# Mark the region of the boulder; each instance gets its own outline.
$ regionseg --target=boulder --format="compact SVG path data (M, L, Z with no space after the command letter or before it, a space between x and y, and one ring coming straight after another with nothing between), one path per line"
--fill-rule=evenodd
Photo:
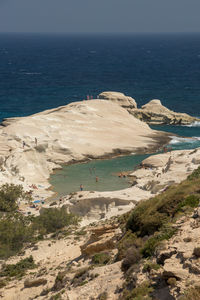
M162 105L161 101L157 99L154 99L149 102L141 107L141 109L135 109L129 110L129 112L139 119L146 122L150 124L166 124L181 125L185 125L193 123L196 121L200 121L200 120L185 113L180 113L174 112L166 107Z
M90 238L85 244L81 246L81 253L84 255L92 255L99 252L107 250L112 249L115 247L116 240L116 236L118 232L117 227L116 225L109 225L105 226L102 226L92 229Z
M118 92L104 92L100 94L99 95L99 99L108 100L120 105L121 106L125 108L137 108L137 104L135 100L131 97L127 96L122 93Z
M26 279L24 282L24 288L26 288L37 287L41 285L45 285L47 282L47 280L43 278L38 278L40 279Z

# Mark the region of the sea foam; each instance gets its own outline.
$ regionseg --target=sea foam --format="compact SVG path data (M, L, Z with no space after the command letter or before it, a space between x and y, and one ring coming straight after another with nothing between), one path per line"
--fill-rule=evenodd
M184 137L171 136L172 140L171 139L170 144L175 145L175 144L190 143L190 144L193 143L197 143L195 142L200 141L200 137L182 138Z
M196 121L192 123L187 125L183 125L183 126L190 127L200 127L200 121Z

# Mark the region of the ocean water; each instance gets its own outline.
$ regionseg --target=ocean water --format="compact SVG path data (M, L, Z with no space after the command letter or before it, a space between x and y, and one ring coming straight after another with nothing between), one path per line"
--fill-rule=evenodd
M163 104L172 110L189 113L194 116L200 116L200 34L148 35L56 35L0 34L0 121L4 118L16 116L26 116L44 110L84 99L90 94L94 97L103 91L110 90L122 92L133 97L140 106L152 99L160 99ZM200 146L200 124L196 123L189 127L185 126L154 126L155 129L168 131L172 133L173 139L170 145L175 149L190 149ZM133 164L125 159L121 167ZM183 137L184 138L176 138L175 133ZM110 167L112 174L116 169ZM117 181L115 186L121 187ZM110 175L106 175L107 181Z

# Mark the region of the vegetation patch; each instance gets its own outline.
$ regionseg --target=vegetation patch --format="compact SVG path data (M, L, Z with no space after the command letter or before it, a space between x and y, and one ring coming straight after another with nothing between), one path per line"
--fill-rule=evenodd
M83 229L80 230L75 232L75 235L79 237L79 236L83 236L87 234L87 231Z
M18 199L31 200L31 196L28 194L24 192L22 185L6 184L8 183L4 184L0 187L0 211L5 212L9 212L14 211L18 208L17 201L20 200Z
M97 299L100 300L107 300L108 298L108 294L105 290L103 293L99 294Z
M109 253L107 252L103 252L95 254L92 258L92 263L94 264L101 265L105 265L109 263L111 259L111 257Z
M153 289L148 281L145 281L140 285L136 287L130 291L128 290L124 290L124 293L121 299L126 300L150 300L152 299L150 295L153 291Z
M145 263L143 268L143 272L148 272L148 274L151 270L155 270L155 271L159 270L161 266L160 265L156 263L152 263L150 260L149 262Z
M37 230L42 233L45 234L51 233L70 225L77 225L78 221L78 219L75 215L71 214L69 214L63 209L54 208L51 208L47 209L43 209L41 212L40 216L35 217L34 221L34 225Z
M0 277L4 277L11 278L13 277L20 278L25 275L26 271L32 269L34 269L36 266L36 264L35 264L32 256L28 256L30 257L20 260L18 263L14 264L8 264L3 266L1 271L0 273Z
M200 298L200 286L195 286L197 287L192 287L188 290L185 292L184 296L181 297L180 300L199 300Z
M126 228L127 232L130 231L135 234L136 238L140 238L147 237L147 241L145 242L143 247L141 248L141 252L144 257L148 257L152 255L157 247L161 241L166 240L171 238L175 232L175 230L170 224L174 223L181 212L189 212L193 209L199 205L200 197L200 191L199 187L200 183L200 167L192 173L189 177L178 185L169 187L166 191L159 195L148 200L140 202L132 212L126 224Z
M25 242L31 242L33 239L33 229L30 225L30 221L29 218L26 218L18 214L13 214L15 215L9 215L5 217L0 219L0 258L7 258L12 255L14 255L19 252L22 248Z
M141 253L140 255L139 249L138 249L133 246L134 247L129 248L126 253L126 255L122 262L122 271L126 271L133 265L139 262L141 258Z
M66 277L66 272L59 272L57 276L56 277L55 282L51 290L54 291L59 291L64 288L66 284L69 280L70 279Z
M137 235L130 230L126 231L122 238L120 240L117 245L118 251L117 258L115 259L119 260L123 259L126 255L127 249L134 246L135 248L139 248L140 249L144 243L143 239L142 238L138 238Z
M200 167L185 180L179 184L170 187L162 193L150 199L140 202L132 211L132 212L120 218L120 223L125 232L117 244L118 250L117 259L122 260L122 269L125 273L126 281L123 288L123 295L121 299L129 300L152 299L151 296L153 290L150 284L146 282L139 286L136 286L137 280L137 276L135 275L140 268L140 264L144 258L148 258L149 262L144 265L143 272L149 272L152 270L157 270L160 266L153 263L150 259L155 253L156 248L162 244L164 240L169 240L175 233L177 229L173 224L177 221L180 216L190 213L194 210L194 208L199 206L200 198ZM184 296L183 300L195 300L200 299L200 288L192 288ZM176 285L176 278L169 278L167 284L172 287ZM196 257L200 257L200 248L196 247L193 253ZM187 242L191 242L191 239L187 237ZM123 222L125 222L125 226L123 228Z
M148 258L146 257L150 257L154 254L155 250L160 243L165 240L169 240L174 234L176 231L176 229L175 228L164 226L166 227L162 228L161 232L155 234L146 241L144 245L141 249L141 254L142 252L143 257Z

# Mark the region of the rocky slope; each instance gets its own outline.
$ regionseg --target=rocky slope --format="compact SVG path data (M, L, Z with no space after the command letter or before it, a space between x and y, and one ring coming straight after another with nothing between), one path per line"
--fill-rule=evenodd
M160 201L161 214L165 208L171 213L170 207L166 206L167 197L170 196L172 201L171 209L176 211L176 206L179 207L178 215L171 219L170 225L173 230L172 236L163 238L154 251L148 258L142 257L136 247L144 247L145 243L152 238L152 235L137 238L136 232L127 231L124 226L127 222L127 214L120 218L114 217L109 220L97 222L81 229L76 227L69 228L66 236L66 229L46 238L34 245L27 246L22 254L7 260L7 264L15 264L21 260L32 255L37 267L29 270L21 278L13 277L5 279L0 270L1 278L0 282L1 286L0 294L2 299L11 300L18 298L22 300L38 299L97 300L105 299L110 300L148 299L157 300L178 300L188 290L192 290L200 285L199 270L200 245L199 241L200 227L200 213L197 202L199 195L199 170L190 182L181 183L182 198L179 197L180 189L178 184L170 191L165 192L160 199L165 199L162 206ZM189 206L177 206L177 198L180 204L190 195L195 195L195 202L189 202ZM148 228L156 226L153 217L157 218L157 210L155 215L150 207L151 218ZM185 300L196 300L200 294L196 294L196 298L181 298ZM198 208L192 208L194 203ZM154 244L149 243L149 247Z

